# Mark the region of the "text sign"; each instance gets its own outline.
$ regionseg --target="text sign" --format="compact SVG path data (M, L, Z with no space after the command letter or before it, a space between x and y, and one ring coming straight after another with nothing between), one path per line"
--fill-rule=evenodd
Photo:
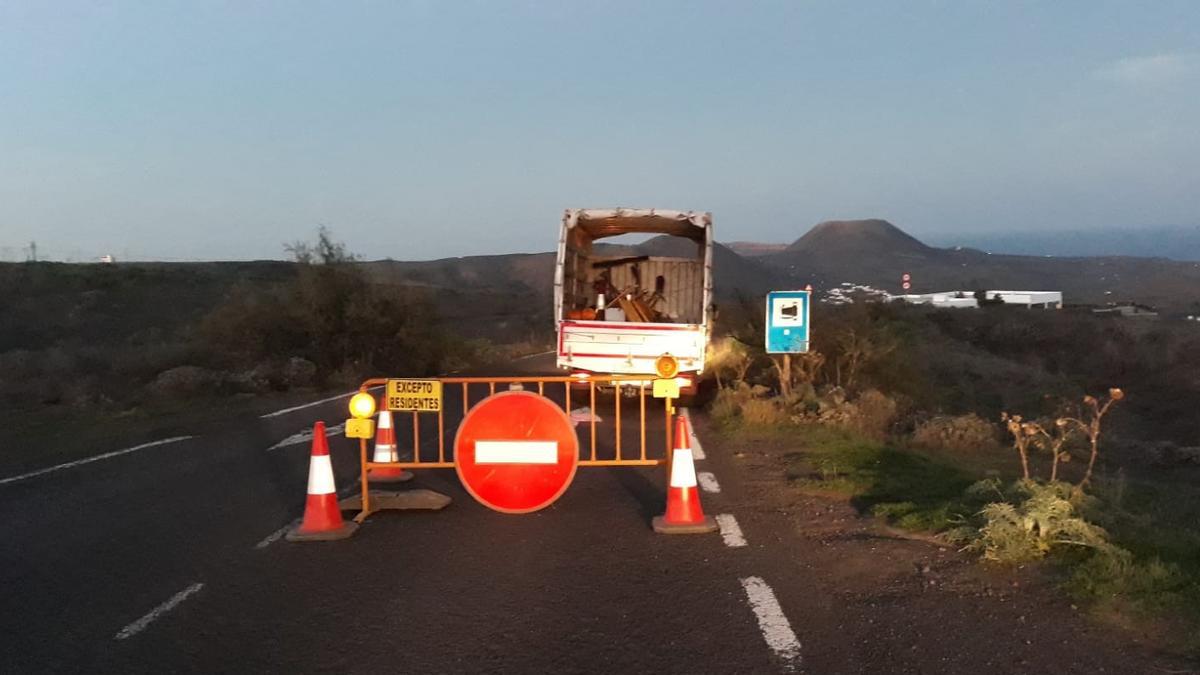
M387 381L385 400L386 409L395 412L439 412L442 408L442 383L437 380L391 379Z
M765 345L767 353L803 353L809 351L810 320L810 291L773 291L768 293L766 301Z

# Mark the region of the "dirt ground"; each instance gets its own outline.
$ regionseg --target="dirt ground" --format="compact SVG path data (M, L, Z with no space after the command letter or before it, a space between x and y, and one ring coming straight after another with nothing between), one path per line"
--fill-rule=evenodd
M778 589L782 596L794 595L804 606L806 672L1023 673L1200 673L1200 662L1176 655L1154 627L1119 625L1118 617L1100 616L1076 605L1058 588L1052 572L1045 566L1004 567L980 563L978 557L936 540L895 530L859 513L844 496L806 492L788 480L785 454L802 450L802 440L729 440L712 431L698 415L696 425L723 483L740 482L735 492L754 496L737 508L744 528L769 528L778 534L766 546L784 560L795 590Z

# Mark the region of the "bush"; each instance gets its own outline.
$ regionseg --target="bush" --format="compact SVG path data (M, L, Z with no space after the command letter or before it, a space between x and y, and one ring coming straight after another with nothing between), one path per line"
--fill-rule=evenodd
M439 370L454 346L440 330L433 307L424 296L395 287L370 282L339 245L329 241L327 232L321 231L317 245L295 244L289 247L300 263L298 273L291 281L266 290L238 287L200 323L200 335L227 355L230 365L244 367L267 361L291 357L312 364L314 371L298 379L315 379L318 384L355 382L369 375L396 373L423 375Z
M777 399L752 399L744 403L741 408L741 418L744 423L753 426L777 426L789 423L789 417L785 409Z
M969 450L994 447L997 443L996 427L973 413L963 415L949 416L936 416L918 424L912 435L913 443L918 446L931 449L954 450Z
M983 552L984 559L1005 563L1016 563L1039 559L1052 552L1084 547L1108 555L1118 555L1121 550L1110 544L1105 530L1087 521L1076 512L1076 506L1071 500L1072 486L1059 482L1044 484L1024 480L1014 483L1007 493L1001 492L996 481L986 481L973 487L970 492L977 494L990 489L998 492L1005 499L987 504L980 512L985 522L979 531L979 538L970 547Z
M876 389L869 389L861 394L854 403L857 410L857 414L853 421L857 430L869 436L879 438L885 436L896 416L898 407L896 401Z
M733 337L727 336L722 338L714 339L709 346L706 361L706 369L713 374L719 387L729 384L733 385L745 379L747 371L751 364L753 356L747 346Z
M733 385L719 390L710 406L710 413L714 421L721 425L730 426L743 422L756 426L785 424L788 420L786 409L778 399L764 398L768 391L764 386L752 386L740 381Z

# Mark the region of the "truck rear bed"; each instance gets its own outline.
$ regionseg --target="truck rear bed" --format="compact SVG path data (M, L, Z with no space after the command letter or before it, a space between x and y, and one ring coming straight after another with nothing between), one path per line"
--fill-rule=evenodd
M654 362L661 355L670 354L678 359L681 372L695 372L702 369L707 341L705 327L697 324L583 321L566 320L560 323L557 364L561 367L596 372L619 374L649 374L655 372Z

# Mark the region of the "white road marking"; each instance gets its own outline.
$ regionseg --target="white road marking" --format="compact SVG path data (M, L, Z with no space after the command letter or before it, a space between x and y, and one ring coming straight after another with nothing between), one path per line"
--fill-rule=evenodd
M594 412L587 406L571 410L568 417L576 427L578 423L591 423L594 417L595 423L602 423L603 419L593 413Z
M255 549L264 549L280 539L301 521L298 519L282 527L269 535L254 546Z
M298 525L302 522L302 518L298 518L272 533L256 544L254 548L260 550L268 547L280 539L290 530ZM339 501L346 498L359 486L357 482L353 481L336 493Z
M714 517L720 530L724 543L730 547L743 547L747 546L747 542L735 518L732 514L719 514Z
M275 417L334 401L352 396L360 390L356 390L351 392L308 403L292 407L261 415L260 419L266 419ZM382 385L368 389L368 391L383 389Z
M284 439L266 450L269 451L298 444L311 442L313 435L313 431L310 427ZM326 428L326 437L335 436L343 434L345 430L345 423Z
M190 439L194 436L179 436L145 443L140 445L62 464L11 477L0 479L0 485L16 482L57 471L83 465L153 447Z
M558 444L554 441L500 441L478 440L474 443L475 455L475 463L480 464L556 464L558 460Z
M707 459L699 439L696 433L690 417L690 409L684 408L682 411L684 417L688 420L689 440L693 454L694 459L698 461Z
M697 476L701 487L705 492L712 493L721 493L721 488L714 474L710 472L698 472Z
M130 638L145 629L151 623L180 604L190 596L201 590L205 584L197 582L178 593L139 619L121 629L113 638L117 640L122 640Z
M761 577L748 577L740 580L752 609L756 616L760 630L769 648L784 662L786 671L794 671L801 663L801 645L782 610L773 591Z

